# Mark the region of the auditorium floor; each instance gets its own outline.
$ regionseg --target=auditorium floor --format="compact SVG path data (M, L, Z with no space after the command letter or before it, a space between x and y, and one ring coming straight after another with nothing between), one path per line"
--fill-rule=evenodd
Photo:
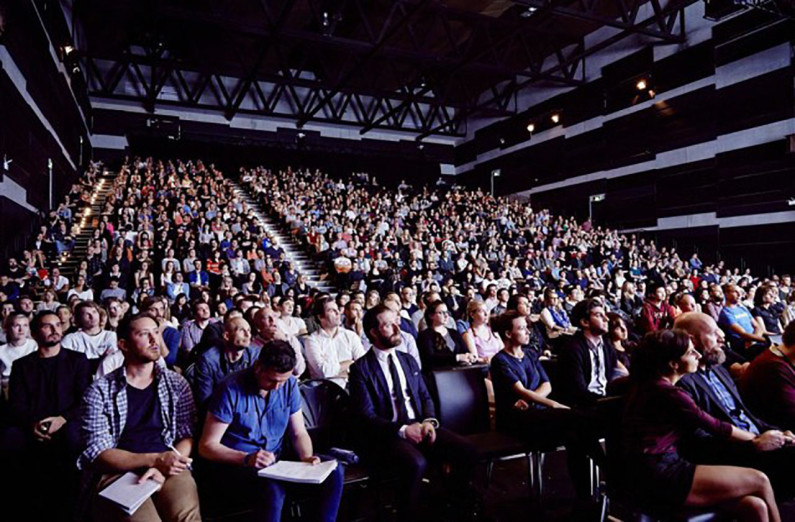
M568 522L572 520L572 509L574 501L574 491L567 474L564 452L546 454L544 468L544 493L541 507L528 488L526 461L522 459L495 463L492 481L485 498L486 507L485 512L487 522ZM374 498L369 492L359 496L354 493L343 504L340 520L376 520L379 518L372 511ZM779 505L783 522L795 522L795 500ZM423 503L428 507L421 522L441 522L440 518L433 514L435 504L429 500ZM370 517L364 514L370 512Z

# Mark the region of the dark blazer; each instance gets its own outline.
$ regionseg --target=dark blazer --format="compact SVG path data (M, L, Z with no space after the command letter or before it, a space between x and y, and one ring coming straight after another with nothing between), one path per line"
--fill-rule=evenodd
M70 422L78 418L83 393L91 382L89 363L84 354L61 347L57 360L52 397L44 397L39 394L45 376L38 370L39 352L35 352L15 361L9 385L9 393L10 407L14 424L26 428L46 417L60 415Z
M352 402L351 412L361 423L362 443L377 444L379 440L396 438L401 425L392 421L393 413L392 400L383 371L380 366L375 352L378 348L373 348L350 366L348 385ZM415 359L406 353L395 351L406 379L412 405L418 421L436 416L434 405Z
M436 369L449 368L457 365L456 355L468 353L468 350L462 336L457 330L448 328L448 331L455 345L455 350L452 351L448 348L441 335L430 328L427 328L420 332L417 339L418 350L422 361L423 371L430 372Z
M723 421L734 423L729 412L716 395L703 373L697 372L682 377L676 384L689 394L700 408L712 416ZM728 371L721 365L712 366L712 370L728 390L734 399L736 404L744 410L749 419L757 425L761 432L776 428L766 423L754 415L742 399L737 388Z
M588 391L592 370L589 345L582 331L578 331L563 345L558 358L558 380L552 383L553 390L563 404L570 406L588 406L601 397ZM603 336L603 345L606 379L609 383L613 377L617 364L617 355L612 345Z

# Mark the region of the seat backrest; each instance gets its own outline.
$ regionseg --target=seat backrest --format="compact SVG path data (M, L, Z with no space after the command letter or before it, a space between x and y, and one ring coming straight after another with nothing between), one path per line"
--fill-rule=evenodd
M345 432L346 418L348 411L349 397L346 391L333 381L322 379L314 379L303 382L299 385L302 401L302 408L305 425L316 449L322 450L341 445L345 439Z
M441 424L451 430L463 435L486 432L490 430L488 397L485 384L485 377L483 368L461 368L463 369L440 370L431 373L432 386L429 387L436 396L435 401L437 405L437 415Z

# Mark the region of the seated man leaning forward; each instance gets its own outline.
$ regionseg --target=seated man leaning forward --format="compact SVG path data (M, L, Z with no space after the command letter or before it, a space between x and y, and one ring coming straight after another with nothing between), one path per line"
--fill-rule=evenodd
M94 490L96 494L126 472L133 471L141 475L141 483L151 478L163 486L131 516L126 515L119 507L95 494L92 508L94 521L126 520L145 521L162 520L201 521L196 484L189 469L193 444L192 433L195 423L195 405L188 382L178 374L154 364L160 357L160 336L158 323L153 316L143 313L121 321L118 329L119 347L125 355L124 366L93 382L83 398L82 438L84 445L78 464L82 470L93 470L100 476Z
M335 522L342 492L344 472L341 465L319 486L300 485L258 477L257 471L274 463L282 457L282 444L285 433L289 434L297 459L308 463L317 463L321 460L313 454L313 446L304 424L298 384L292 373L296 362L295 353L289 342L274 340L263 345L258 358L252 367L232 374L221 383L211 399L203 433L199 446L199 454L209 462L202 461L202 470L213 483L211 491L220 496L233 496L253 505L258 521L279 521L286 496L292 491L301 491L301 496L312 495L311 508L314 512L310 520Z

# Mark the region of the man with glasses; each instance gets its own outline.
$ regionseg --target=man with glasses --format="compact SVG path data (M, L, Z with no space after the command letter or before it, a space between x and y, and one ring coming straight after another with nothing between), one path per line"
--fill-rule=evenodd
M580 328L563 347L559 355L558 363L560 399L565 403L574 406L591 406L599 399L607 396L607 384L617 376L617 370L625 375L628 370L618 361L616 351L611 344L605 342L604 336L608 331L608 320L603 304L599 299L589 298L577 304L572 311L572 324Z

